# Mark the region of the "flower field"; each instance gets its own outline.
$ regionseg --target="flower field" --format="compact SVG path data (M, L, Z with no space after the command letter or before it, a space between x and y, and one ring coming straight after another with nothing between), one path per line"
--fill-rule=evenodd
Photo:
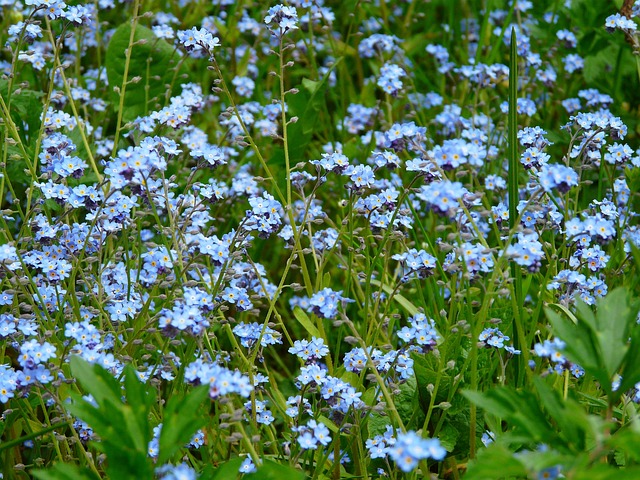
M59 480L114 479L291 479L640 479L640 219L640 33L640 0L293 0L285 4L238 0L0 0L0 454L0 478Z

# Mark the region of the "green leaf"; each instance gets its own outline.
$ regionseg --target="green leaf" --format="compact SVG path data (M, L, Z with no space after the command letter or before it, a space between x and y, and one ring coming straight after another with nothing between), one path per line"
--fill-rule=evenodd
M596 305L597 311L594 315L591 308L583 302L577 301L577 325L547 308L546 313L558 337L566 343L565 351L568 357L579 364L598 380L612 402L615 402L626 389L640 380L639 354L640 337L635 326L638 310L637 302L631 302L627 289L619 288L612 291L604 298L599 300ZM622 370L624 385L614 392L611 384L613 377ZM632 340L630 345L629 340L630 335Z
M37 429L34 432L24 436L0 443L0 452L7 449L20 445L29 440L37 438L57 429L61 429L63 427L67 427L71 422L60 422L43 429ZM7 422L0 422L0 437L4 429Z
M622 478L626 480L640 480L640 468L623 468L623 469L605 464L596 464L578 468L573 471L570 478L577 480L618 480Z
M578 320L573 313L566 306L556 303L549 303L548 306L556 308L562 311L565 315L572 320L574 324L578 325Z
M611 447L618 449L619 452L624 454L635 461L640 461L640 433L631 428L627 427L618 431L608 442Z
M105 400L109 400L113 403L119 403L122 394L122 390L120 385L117 381L108 371L96 364L93 365L75 354L70 360L71 372L74 378L76 378L84 389L92 395L98 405L103 405Z
M431 395L427 388L429 384L436 385L440 367L438 359L431 355L423 355L414 353L410 355L414 362L414 369L416 381L416 386L422 408L426 412L431 400ZM434 404L447 400L451 386L451 377L445 373L441 372L440 381L436 393L436 397Z
M41 97L45 94L27 89L18 89L14 86L11 97L11 116L24 143L33 147L38 138L43 112L43 106ZM5 80L0 80L0 94L7 104L8 94L8 82Z
M133 406L122 402L122 389L116 379L106 370L98 365L92 365L80 357L74 356L70 359L72 373L80 383L94 398L98 406L94 406L78 395L72 395L74 402L66 406L68 410L91 426L102 441L93 443L94 447L104 452L107 456L107 472L111 478L152 478L153 468L147 454L148 443L151 433L148 416L154 398L149 387L140 382L135 371L131 366L127 366L125 372L126 398L134 402Z
M470 391L463 391L464 396L487 412L506 420L517 428L521 434L526 435L532 443L543 443L554 445L554 440L557 436L540 407L535 397L528 392L517 391L508 387L498 387L483 393Z
M305 312L299 307L295 307L293 312L295 317L298 321L311 336L318 338L322 338L322 336L317 328L313 323Z
M627 291L622 288L616 288L597 304L597 314L595 318L596 335L599 340L603 357L603 362L611 379L617 372L629 347L628 342L630 327L635 325L637 310L632 309ZM580 313L587 308L586 305L578 305Z
M306 478L303 472L267 459L263 460L263 464L259 467L255 473L247 474L240 476L239 471L240 466L245 458L235 458L221 465L216 471L211 480L234 480L241 478L244 480L279 480L283 479L290 480L303 480Z
M263 465L260 466L255 473L243 476L245 478L251 480L279 480L283 479L290 480L304 480L306 477L304 473L285 465L280 464L270 460L263 460Z
M422 409L418 390L416 377L412 376L405 382L399 385L396 394L394 394L394 404L399 415L405 425L408 425L411 420L414 424L418 422L421 428L425 417L425 413Z
M209 391L208 386L204 385L193 389L187 396L171 396L163 413L163 425L160 434L158 464L162 464L170 460L177 451L190 441L196 431L207 423L207 417L201 412L201 408L206 399L208 399Z
M461 434L461 431L460 431L449 423L446 423L442 428L438 435L438 438L441 444L448 452L452 452L456 445Z
M580 405L571 400L563 400L557 392L551 389L543 379L536 377L533 380L542 404L545 409L557 424L557 430L561 438L565 440L568 446L573 447L578 451L584 450L586 443L586 432L590 431L588 418L586 413Z
M418 313L418 309L413 303L403 296L395 292L393 299L409 314L407 315L413 316ZM379 280L372 279L371 282L372 285L380 287L383 291L389 295L394 294L394 288L386 284L381 283Z
M594 337L593 332L584 321L579 321L577 326L570 320L547 308L545 308L546 315L554 330L557 336L565 342L566 346L563 352L573 361L577 363L598 380L608 394L611 390L610 379L603 364L597 341Z
M470 463L469 468L465 476L465 480L493 480L497 478L496 474L499 472L499 478L522 477L527 477L527 471L524 465L517 459L512 454L506 447L492 443L488 448L480 450L476 459Z
M33 470L29 473L38 479L45 480L93 480L97 478L90 470L86 468L82 469L81 467L74 465L70 465L63 463L57 463L47 470Z
M298 87L298 93L287 98L287 102L290 115L298 117L298 122L288 125L289 153L292 164L305 160L304 155L305 151L311 140L320 115L319 115L326 102L325 94L328 84L328 79L332 72L342 60L343 57L339 57L321 79L317 81L304 78Z
M235 480L241 477L240 476L239 469L244 459L242 458L235 458L223 464L216 470L212 480Z
M125 93L123 119L130 121L155 109L157 103L163 107L165 103L164 97L167 92L167 85L173 84L172 93L177 93L179 85L185 80L173 81L186 72L182 69L176 71L180 57L176 49L162 39L158 39L151 30L141 25L137 25L134 34ZM107 48L105 60L108 81L111 88L115 87L122 88L126 59L126 51L129 47L129 43L131 35L131 26L129 22L119 26L114 33ZM112 91L112 102L117 112L120 100L120 94ZM140 81L136 83L129 83L135 77L139 77Z

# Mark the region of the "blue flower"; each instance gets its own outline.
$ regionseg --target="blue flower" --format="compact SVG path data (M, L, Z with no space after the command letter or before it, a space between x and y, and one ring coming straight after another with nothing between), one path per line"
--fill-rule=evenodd
M239 470L240 473L253 473L257 472L257 469L250 456L247 456L240 465Z
M440 461L444 459L446 455L446 450L442 447L437 439L429 439L423 438L413 431L403 433L399 433L395 442L392 446L388 448L388 454L403 472L410 472L416 467L420 460L429 459Z
M297 29L298 17L296 8L282 5L277 5L269 9L267 14L264 19L264 22L274 35L281 35L293 29Z

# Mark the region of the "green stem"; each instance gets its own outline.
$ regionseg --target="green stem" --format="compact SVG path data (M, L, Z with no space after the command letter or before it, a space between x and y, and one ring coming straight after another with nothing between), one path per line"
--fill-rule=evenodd
M125 97L132 52L135 37L135 33L139 20L140 0L134 0L133 11L131 22L131 29L128 47L125 52L125 60L122 83L120 87L119 95L120 95L114 140L112 155L115 158L118 148L119 139L122 126Z

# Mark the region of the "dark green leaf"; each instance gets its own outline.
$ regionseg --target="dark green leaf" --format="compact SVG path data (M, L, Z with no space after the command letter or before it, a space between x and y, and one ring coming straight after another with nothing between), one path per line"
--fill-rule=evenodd
M93 480L97 478L89 469L80 467L75 465L70 465L62 463L58 463L46 470L34 470L29 473L35 477L42 480Z
M140 81L136 83L128 83L126 86L123 117L125 121L130 121L155 109L157 103L163 107L165 103L164 97L168 90L167 86L173 84L170 90L173 94L179 91L179 84L186 82L178 78L184 71L176 71L180 57L173 47L163 40L156 37L151 30L138 24L133 37L134 44L132 48L127 81L135 77L140 77ZM111 88L115 87L122 88L126 59L126 50L129 46L131 34L131 25L127 22L118 27L112 37L107 48L105 62L109 84ZM112 97L114 108L118 109L120 94L113 92Z
M537 377L533 379L535 385L542 404L546 410L556 423L558 427L557 429L561 438L565 439L568 446L573 446L578 450L582 450L585 448L586 432L589 431L589 422L586 414L580 405L570 400L564 401L558 393L550 388L543 379Z
M439 360L432 355L424 355L412 354L411 356L414 362L414 370L417 383L417 387L421 405L425 413L430 403L431 395L427 387L431 384L435 386L439 373ZM436 398L433 404L437 404L448 399L449 391L451 387L451 377L444 372L440 372L440 380L437 391L435 391Z

